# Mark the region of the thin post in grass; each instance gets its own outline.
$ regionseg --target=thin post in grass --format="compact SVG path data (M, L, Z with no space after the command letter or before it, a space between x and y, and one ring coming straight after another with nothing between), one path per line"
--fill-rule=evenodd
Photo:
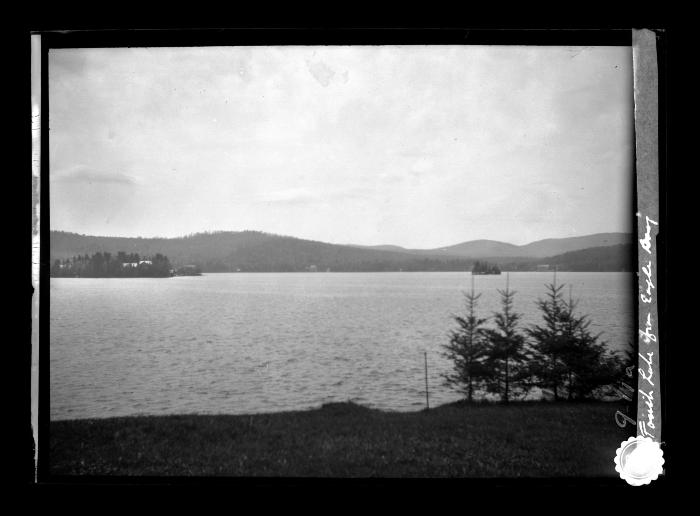
M424 352L425 372L425 382L426 404L426 409L429 410L429 396L428 377L428 373L427 356L427 352L428 351Z
M572 287L572 285L570 282L569 287L569 304L571 308L573 305Z

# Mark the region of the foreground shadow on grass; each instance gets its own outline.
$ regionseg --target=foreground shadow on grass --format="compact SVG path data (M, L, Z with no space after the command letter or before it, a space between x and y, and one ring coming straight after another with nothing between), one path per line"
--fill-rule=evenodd
M630 432L615 425L614 414L622 404L609 402L562 402L476 403L458 402L418 412L386 412L348 402L327 404L312 410L249 415L202 415L148 416L52 422L50 426L50 459L52 475L87 475L324 477L538 477L613 476L615 450Z

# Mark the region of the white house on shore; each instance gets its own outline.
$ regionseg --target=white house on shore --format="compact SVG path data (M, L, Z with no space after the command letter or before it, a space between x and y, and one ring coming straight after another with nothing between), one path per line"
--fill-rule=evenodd
M141 265L152 265L152 261L150 260L141 260L138 262L126 262L122 263L122 267L130 267L135 268Z

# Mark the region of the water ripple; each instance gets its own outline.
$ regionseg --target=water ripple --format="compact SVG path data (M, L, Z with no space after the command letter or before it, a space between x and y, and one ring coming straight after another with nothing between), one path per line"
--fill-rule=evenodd
M156 279L136 278L127 280L51 278L50 389L52 419L183 413L247 413L304 409L327 402L352 400L373 407L390 410L415 410L424 404L424 352L428 352L431 406L460 398L442 384L441 375L452 367L440 353L453 323L450 317L464 308L463 292L469 288L469 274L438 273L210 274L186 282L183 278ZM629 273L558 273L559 281L572 284L581 311L590 315L593 327L616 350L633 339L634 320ZM514 307L523 314L523 324L540 322L535 300L544 294L544 285L552 278L543 273L511 273L511 287L518 291ZM505 276L480 276L476 283L484 316L498 309L497 289L504 286Z

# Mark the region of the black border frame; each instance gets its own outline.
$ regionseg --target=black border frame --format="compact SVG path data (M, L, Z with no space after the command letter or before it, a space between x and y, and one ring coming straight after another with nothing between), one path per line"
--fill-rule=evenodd
M50 49L66 48L197 46L302 45L503 45L632 46L632 28L497 29L493 28L391 28L382 27L304 28L246 28L147 29L99 29L57 30L36 28L32 33L42 35L41 54L41 115L43 121L49 121L48 56ZM331 487L345 481L355 485L367 484L394 487L400 482L410 488L419 479L366 479L219 477L174 477L59 476L50 474L49 337L49 309L50 303L49 274L50 263L49 162L48 122L43 122L41 130L41 189L40 236L42 244L40 251L39 424L39 446L37 478L39 484L99 485L219 485L306 486L310 481ZM626 483L614 474L610 477L590 478L490 478L429 479L431 483L438 483L448 489L468 484L475 487L498 486L517 487L582 485L591 486L626 487ZM667 228L666 176L667 172L667 79L666 32L657 30L657 43L659 70L659 151L660 227ZM662 229L657 240L659 280L659 331L662 359L662 419L664 423L664 442L667 449L669 431L667 409L669 387L668 360L665 343L668 337L666 284L667 264L667 243ZM650 485L663 486L668 478L668 457L665 474ZM637 318L637 303L635 303L635 322ZM635 218L633 232L637 232Z

